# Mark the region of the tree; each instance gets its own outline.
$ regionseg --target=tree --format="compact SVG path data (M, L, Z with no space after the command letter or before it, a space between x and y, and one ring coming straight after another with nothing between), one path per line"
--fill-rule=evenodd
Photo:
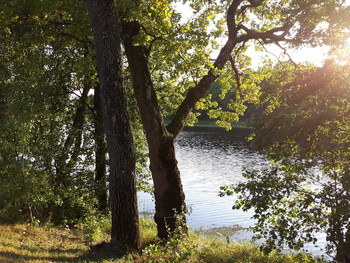
M15 221L19 219L44 222L48 220L56 224L67 224L71 226L99 215L96 206L104 213L109 211L106 179L107 162L106 150L99 96L94 96L93 89L98 90L96 69L92 41L92 32L84 1L63 0L52 2L51 0L31 1L6 1L0 5L1 63L0 70L1 80L1 102L0 113L2 120L0 136L0 177L2 188L0 209L3 215L7 214L9 219ZM133 131L136 143L137 175L144 181L145 152L142 132L137 121L138 117L135 107L131 107L130 111L133 122ZM128 97L133 97L130 91Z
M152 174L155 184L156 214L159 236L164 239L168 238L167 228L174 229L176 213L182 214L185 207L184 196L174 150L173 142L186 123L191 124L195 122L197 113L191 113L192 109L209 109L209 116L217 119L218 125L229 128L231 121L237 120L246 108L245 102L256 102L259 94L257 83L262 79L261 74L253 74L249 67L249 57L244 55L249 41L261 45L284 42L291 46L337 41L344 35L341 29L347 25L345 17L348 13L341 0L277 1L273 0L265 1L186 1L194 11L194 15L189 22L181 22L181 15L175 11L170 0L130 1L120 0L118 4L118 13L123 29L123 40L133 80L134 92L137 99L149 147ZM90 44L91 32L82 1L61 0L57 1L44 0L39 2L34 0L6 1L1 7L1 19L3 42L1 48L5 47L7 52L1 53L6 62L4 84L8 87L21 87L25 92L42 70L40 87L44 89L46 82L45 77L55 83L56 91L62 91L60 87L67 88L67 93L53 102L62 106L59 117L66 117L70 121L59 122L54 118L56 111L52 111L42 136L52 123L57 124L54 130L59 142L48 151L38 149L36 153L49 153L46 161L48 174L52 177L56 175L50 160L58 154L64 145L66 130L73 122L72 108L61 105L71 105L79 99L70 100L69 92L80 91L81 84L94 83L95 70L91 60ZM222 89L220 97L231 96L226 109L221 107L206 94L211 84L215 80L220 81ZM72 189L76 186L78 175L82 175L85 183L87 169L79 169L79 164L92 155L82 151L70 177ZM37 56L15 60L21 63L11 63L11 55L30 54L37 51L47 60L39 65L34 63L33 69L37 69L33 75L30 66L23 61L36 61ZM209 50L218 46L213 39L225 35L227 40L214 64L210 59ZM166 126L162 118L167 115L172 117L171 122ZM214 22L217 29L211 31L207 28ZM25 131L19 122L18 131ZM14 79L19 82L13 83L13 72L17 73ZM82 136L90 135L87 128ZM226 17L215 16L226 12ZM36 133L29 132L29 139ZM74 142L70 150L74 151ZM227 30L223 29L226 21ZM38 165L38 172L43 167ZM65 68L66 64L74 66ZM18 90L20 96L23 90ZM40 122L35 117L35 123ZM27 154L28 159L34 159Z
M140 250L140 240L138 216L135 181L135 157L133 145L133 141L127 107L127 96L123 85L122 66L122 56L120 43L119 26L116 14L116 9L113 0L88 0L88 7L92 22L94 37L100 84L100 95L103 108L104 124L106 135L110 166L110 172L109 187L112 218L111 247L123 254L129 249Z
M285 69L273 75L268 85L274 87L269 99L268 113L258 122L255 140L260 149L268 149L268 155L273 162L270 168L261 171L245 170L244 177L248 180L237 185L234 189L239 195L239 199L233 208L254 209L254 216L256 223L252 229L258 233L257 237L263 237L267 240L264 247L268 252L272 248L280 248L285 244L294 249L299 249L307 242L316 242L315 233L320 232L326 232L328 242L327 251L338 262L350 262L350 215L349 204L350 200L349 155L350 138L349 133L350 122L349 63L342 65L329 61L321 68L294 69L288 73ZM230 189L225 188L226 193L232 193Z
M176 214L182 214L185 210L185 200L174 150L174 141L186 123L193 124L196 116L190 112L196 107L199 109L210 108L209 117L218 119L217 124L229 129L231 122L237 120L247 107L243 103L257 101L258 91L256 84L263 77L259 76L253 77L250 71L240 73L239 68L243 69L247 64L248 57L244 56L249 41L264 45L273 43L280 46L280 42L285 42L290 46L299 46L307 43L315 45L331 39L326 36L341 36L342 20L346 14L342 1L309 0L305 1L250 1L237 0L216 2L218 1L189 1L196 15L189 23L180 24L180 15L171 8L171 1L140 1L130 4L122 2L119 13L123 22L123 41L132 77L134 91L140 111L142 121L146 134L149 149L150 167L154 183L156 209L155 218L160 239L168 239L168 229L174 230ZM212 36L207 29L216 14L226 9L227 40L213 64L210 61L207 52ZM224 85L222 98L230 88L236 93L231 99L227 110L219 109L217 103L211 101L209 96L205 97L210 85L219 78ZM172 114L172 118L169 124L165 125L163 115ZM325 21L330 24L326 30L317 26ZM224 20L218 19L219 30L213 35L220 36L220 24ZM164 100L169 107L163 107ZM225 66L229 60L230 66Z
M89 113L86 109L89 99L88 94L92 84L90 70L91 66L81 62L91 59L86 41L78 41L64 34L74 30L72 25L66 20L69 15L65 8L75 11L82 5L78 3L69 3L56 2L50 5L47 1L41 1L40 5L36 5L34 1L8 1L1 5L1 36L3 40L1 44L1 86L2 106L0 115L2 116L1 135L1 160L0 169L2 189L1 195L4 205L0 207L10 213L13 221L20 216L35 222L50 220L55 223L74 225L77 220L91 212L94 199L91 180L93 172L89 167L91 161L92 147L88 142L90 134L87 129L86 121ZM83 26L80 32L85 31Z

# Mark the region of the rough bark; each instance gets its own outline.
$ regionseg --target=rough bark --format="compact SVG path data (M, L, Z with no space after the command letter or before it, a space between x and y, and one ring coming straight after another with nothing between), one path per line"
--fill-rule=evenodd
M155 220L157 224L158 236L165 241L168 237L167 227L172 231L176 228L176 216L181 214L183 227L186 232L184 209L185 209L185 197L182 186L174 148L174 136L167 131L158 105L155 91L148 66L147 51L145 47L133 45L132 40L134 36L138 34L139 26L137 22L123 23L123 37L125 50L130 68L132 76L134 90L141 116L142 121L146 134L149 149L150 167L154 184L155 203L156 207Z
M95 88L94 103L94 121L95 129L94 133L95 147L96 147L95 152L95 180L96 186L95 190L98 203L98 207L99 211L105 214L108 210L107 193L107 187L106 183L107 179L106 175L107 157L106 159L107 149L104 133L102 107L100 98L99 93L100 95L100 88L97 84Z
M127 108L127 100L125 88L123 87L120 39L119 26L116 14L116 8L113 0L88 0L88 7L92 22L101 92L100 93L103 111L104 123L105 130L110 163L110 167L109 184L112 219L111 248L121 255L131 249L140 250L140 241L135 181L135 156L133 146L133 142L128 113Z

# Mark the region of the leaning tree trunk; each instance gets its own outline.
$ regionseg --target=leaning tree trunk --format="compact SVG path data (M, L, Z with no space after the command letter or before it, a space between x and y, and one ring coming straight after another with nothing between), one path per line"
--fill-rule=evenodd
M52 208L54 209L54 222L61 223L67 215L69 209L72 205L71 199L67 197L65 193L70 185L71 183L71 174L78 161L81 152L83 135L83 131L85 120L85 114L88 95L90 88L90 83L86 83L82 91L82 94L78 101L76 111L73 118L73 122L70 128L67 133L67 136L61 151L59 155L55 159L55 167L56 171L55 176L53 179L54 194L62 198L62 205L56 206L55 204Z
M150 167L154 184L155 200L156 207L155 220L157 224L158 236L163 239L168 239L168 229L172 232L176 227L176 219L177 215L181 215L183 228L186 232L185 203L185 197L175 155L174 140L184 127L188 115L191 111L197 101L205 95L205 93L218 76L211 71L207 73L195 88L190 89L188 94L176 113L171 123L166 128L158 105L156 93L153 84L150 71L148 65L148 51L144 46L138 45L133 45L133 37L139 34L140 24L136 21L123 23L123 39L125 50L132 76L134 92L136 97L147 139L149 149ZM224 47L215 63L216 68L222 69L236 43L235 41L229 40Z
M204 97L210 86L219 76L218 70L223 69L231 54L238 43L245 43L249 40L256 39L275 42L283 41L289 25L263 32L258 32L247 28L236 22L236 15L240 15L238 11L240 6L245 0L232 0L226 15L228 32L228 40L221 50L213 65L216 70L210 69L206 74L198 83L198 84L189 90L185 98L180 105L170 123L165 127L157 101L157 96L152 81L148 65L148 57L150 50L141 45L133 45L133 38L140 33L141 25L136 21L123 23L123 40L126 53L132 76L133 85L148 143L151 168L155 191L156 210L155 219L157 223L158 231L158 235L162 238L167 238L168 236L166 229L168 226L171 232L175 227L174 223L176 214L184 212L185 202L179 172L175 156L174 145L174 141L185 125L187 118L197 102ZM256 7L262 4L262 0L254 5L250 5L245 7ZM184 224L185 226L185 217L183 216Z
M129 249L140 250L140 241L136 193L135 180L135 156L133 146L133 141L127 108L127 99L122 77L122 54L120 44L119 26L116 14L116 8L113 0L88 0L88 7L92 22L101 92L100 91L101 101L103 106L104 124L106 135L110 164L110 198L112 218L111 248L120 253L125 253Z
M157 139L148 138L150 161L150 168L152 173L155 189L156 211L154 218L157 225L158 235L161 239L166 240L170 237L168 231L169 229L171 234L176 228L176 227L181 226L183 231L187 232L185 213L185 195L183 191L180 174L177 164L177 161L175 156L174 137L167 133Z
M172 232L176 227L176 219L178 214L181 218L181 224L186 232L185 205L185 197L182 186L174 148L174 136L167 131L161 115L148 66L148 62L145 47L133 45L132 39L138 32L139 23L124 23L123 29L124 46L132 76L133 85L134 91L140 111L142 121L145 131L149 149L150 167L154 184L155 203L156 207L155 220L157 224L158 236L164 240L168 239L168 229Z

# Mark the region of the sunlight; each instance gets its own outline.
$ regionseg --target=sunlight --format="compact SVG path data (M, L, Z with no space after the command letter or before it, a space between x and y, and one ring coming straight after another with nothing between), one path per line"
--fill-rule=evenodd
M298 50L294 50L290 52L290 54L295 63L296 62L301 62L299 63L305 62L309 62L318 66L321 66L326 58L328 57L328 53L331 47L327 46L322 46L320 47L305 47Z
M288 56L296 63L303 63L308 62L313 64L317 66L322 66L325 60L330 57L329 53L331 49L329 46L321 46L317 47L304 47L297 49L287 49ZM261 52L257 52L253 47L249 47L247 53L252 59L252 67L257 68L261 66L265 63L266 58L267 58L273 61L286 59L286 55L283 50L278 47L274 45L265 46L266 50ZM176 11L182 14L181 22L183 23L189 20L193 15L193 11L188 3L184 4L179 2L174 5ZM344 61L349 61L350 57L350 37L347 42L349 47L344 50L334 52L334 54L338 54L338 58L340 52L346 55L342 57ZM218 56L220 49L214 50L211 55L211 58L214 59ZM329 24L324 22L318 26L318 29L323 28L327 28ZM226 38L220 39L217 40L222 46L225 42ZM350 0L345 0L346 4L350 6Z

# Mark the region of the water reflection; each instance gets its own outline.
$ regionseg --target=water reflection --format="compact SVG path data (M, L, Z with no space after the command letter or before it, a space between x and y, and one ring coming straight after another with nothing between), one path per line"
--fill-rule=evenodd
M266 167L267 161L265 156L254 151L249 145L245 138L249 136L251 130L246 128L234 128L232 131L228 132L220 128L194 128L186 128L179 136L175 144L177 157L183 185L186 196L186 202L188 209L187 221L190 228L195 229L207 229L228 226L233 226L237 225L245 228L253 225L252 213L238 210L231 210L236 196L222 197L218 196L220 186L235 184L242 180L242 167L247 166L258 169L262 167ZM139 193L139 210L153 216L154 210L154 204L150 195L145 193ZM325 254L322 250L312 245L306 245L308 251L318 255ZM318 234L317 237L321 240L317 244L324 249L325 243L325 234ZM248 232L241 232L238 239L250 239L253 234Z
M234 201L235 197L219 197L218 194L220 186L236 183L242 179L241 173L243 166L261 167L261 165L266 164L266 160L264 156L253 151L245 139L250 134L251 130L246 128L236 128L232 131L228 132L220 128L200 128L194 127L185 129L178 138L175 145L176 149L176 153L182 178L183 185L186 196L186 202L189 211L188 220L188 226L194 229L238 225L245 227L251 226L252 222L250 218L251 214L244 212L231 209ZM140 194L140 211L154 211L154 205L151 198L148 194Z
M227 132L219 128L204 129L192 128L183 132L176 142L176 148L180 171L183 179L183 183L187 204L192 208L191 213L188 217L188 222L189 226L196 229L200 227L207 228L233 225L237 224L243 226L247 226L251 225L250 215L240 211L235 211L231 209L234 201L234 197L218 197L219 186L228 185L242 180L241 171L243 165L256 166L266 162L264 156L255 153L249 146L245 139L250 133L250 129L236 129L230 132Z

